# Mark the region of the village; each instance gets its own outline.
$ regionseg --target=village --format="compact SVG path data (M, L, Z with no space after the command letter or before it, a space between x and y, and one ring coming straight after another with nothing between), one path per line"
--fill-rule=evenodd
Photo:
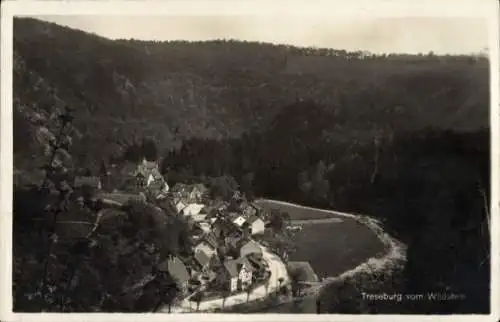
M128 200L135 199L152 204L159 208L170 207L189 224L193 248L190 257L171 256L159 266L159 270L167 272L176 282L179 293L175 302L168 305L168 312L177 305L183 311L190 311L193 307L200 310L200 303L219 301L218 308L242 302L240 300L231 302L231 298L245 297L248 303L253 291L253 298L264 298L271 292L285 291L289 280L286 267L281 258L286 257L286 252L278 255L268 250L266 241L262 237L267 232L269 236L269 213L255 203L247 201L241 193L235 191L230 200L214 199L210 197L209 188L202 184L175 183L171 188L160 172L158 162L144 159L137 164L129 163L121 167L113 166L99 176L77 176L73 185L76 189L93 190L94 199L109 205L122 205ZM84 202L81 193L79 202ZM121 178L119 182L115 178Z

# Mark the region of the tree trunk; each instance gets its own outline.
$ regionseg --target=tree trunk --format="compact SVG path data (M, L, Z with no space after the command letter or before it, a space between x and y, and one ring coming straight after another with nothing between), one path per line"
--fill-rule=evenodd
M375 151L374 164L374 168L371 177L370 182L372 185L375 181L376 177L378 173L379 154L379 146L380 144L377 137L377 139L375 139Z

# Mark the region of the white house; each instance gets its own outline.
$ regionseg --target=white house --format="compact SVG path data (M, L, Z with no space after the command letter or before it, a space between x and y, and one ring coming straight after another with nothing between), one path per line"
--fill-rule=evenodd
M177 213L180 213L184 208L185 210L186 206L182 201L178 201L175 206L177 211Z
M246 219L242 216L241 215L237 217L233 220L233 223L237 225L239 227L240 227L245 223Z
M264 233L265 229L265 224L263 220L259 217L255 215L251 216L250 216L247 221L250 226L252 236L253 235L260 234Z
M239 269L238 275L239 289L244 290L251 286L252 280L252 278L253 268L246 258L239 258L238 261L238 265L237 265Z
M202 204L198 204L194 203L195 204L190 204L185 207L182 211L185 216L190 216L197 215L201 212L200 211L206 206Z
M262 255L262 249L258 243L252 240L250 240L240 248L240 257L244 257L249 255L250 254L254 254L258 256Z
M216 249L213 247L208 243L205 241L203 240L197 244L193 250L194 250L194 253L201 251L208 255L209 258L216 254Z
M195 214L197 215L192 215L191 218L196 222L204 222L206 219L207 215L205 214Z
M199 225L202 230L206 233L210 233L211 231L211 227L209 223L204 222L200 222Z

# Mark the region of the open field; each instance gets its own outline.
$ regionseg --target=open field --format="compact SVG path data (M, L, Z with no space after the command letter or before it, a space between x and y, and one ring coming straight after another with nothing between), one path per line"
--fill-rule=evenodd
M290 254L290 261L309 261L319 278L339 275L345 271L353 268L367 260L367 259L383 252L384 246L373 232L368 228L352 220L344 220L343 222L326 224L304 225L302 231L296 235L296 244L297 248L296 252Z
M304 208L298 205L284 204L267 200L257 202L265 208L278 208L289 213L292 219L303 220L307 218L313 220L331 218L338 218L342 221L324 222L302 226L302 230L296 234L296 252L290 254L290 261L306 261L310 263L319 278L336 276L359 265L368 259L384 252L384 245L370 228L358 222L352 217L337 215L324 210Z
M334 212L267 200L262 200L257 203L266 208L277 208L288 212L293 222L302 224L302 230L296 236L297 251L290 255L290 261L308 261L319 278L335 277L353 269L365 262L370 258L385 254L385 246L375 232L366 225L358 222L355 216L347 214ZM259 311L269 313L315 313L315 299L307 298L301 301L275 306ZM308 220L311 224L304 225Z

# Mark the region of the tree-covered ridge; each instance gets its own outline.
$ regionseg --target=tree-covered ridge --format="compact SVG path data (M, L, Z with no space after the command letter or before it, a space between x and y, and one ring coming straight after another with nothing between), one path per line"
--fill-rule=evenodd
M216 138L237 137L246 132L262 131L291 112L286 108L299 99L316 101L323 106L325 122L323 129L326 135L337 137L342 133L355 131L361 134L373 131L377 123L402 129L426 127L430 125L455 129L471 129L488 125L488 88L487 83L488 63L485 58L464 56L402 55L367 56L362 53L350 53L340 50L306 48L229 40L204 42L159 42L128 40L114 41L53 24L25 18L14 20L14 94L16 123L31 121L33 113L21 113L21 107L38 111L44 104L51 109L49 101L56 99L77 109L75 125L82 135L73 152L87 163L95 163L96 156L109 155L119 156L127 146L146 137L154 139L162 151L179 145L183 138L196 137ZM23 153L25 159L30 139L15 144L16 155Z

